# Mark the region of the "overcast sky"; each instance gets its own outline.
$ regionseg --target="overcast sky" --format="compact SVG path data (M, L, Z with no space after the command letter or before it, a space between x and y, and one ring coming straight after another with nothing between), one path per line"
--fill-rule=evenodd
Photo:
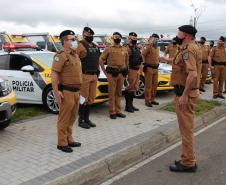
M189 24L191 17L194 16L194 10L191 6L191 0L106 0L35 0L0 0L1 4L0 19L0 31L6 31L9 33L14 33L49 32L53 34L58 34L65 29L73 29L76 33L81 34L82 28L88 24L96 33L103 34L112 34L115 30L127 35L131 31L135 31L141 36L148 36L152 33L166 34L175 35L177 31L178 26L185 24ZM193 4L200 10L201 8L201 15L198 21L198 36L205 36L212 39L218 38L221 35L226 36L226 0L193 0Z

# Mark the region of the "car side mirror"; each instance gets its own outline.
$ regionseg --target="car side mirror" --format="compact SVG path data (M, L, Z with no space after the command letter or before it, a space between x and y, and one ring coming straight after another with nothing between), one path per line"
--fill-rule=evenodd
M34 72L34 67L30 65L25 65L27 66L23 66L21 69L21 71L26 72L32 72L30 73Z

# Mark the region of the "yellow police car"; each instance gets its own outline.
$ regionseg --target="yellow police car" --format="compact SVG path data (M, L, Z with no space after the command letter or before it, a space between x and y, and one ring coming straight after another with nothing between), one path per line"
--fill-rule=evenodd
M54 113L58 113L58 106L55 100L52 88L51 81L51 69L54 53L47 51L37 51L37 46L33 45L15 45L9 44L4 46L6 51L0 53L0 74L5 78L10 81L16 93L17 97L17 102L19 103L40 104L44 104L50 111ZM108 95L107 80L103 73L100 73L99 80L97 85L96 94L96 98L95 103L100 103L108 100Z
M0 77L0 130L1 130L9 126L12 115L15 113L16 109L16 97L15 93L12 89L12 87L9 81L5 80L5 79ZM0 65L1 67L1 63Z

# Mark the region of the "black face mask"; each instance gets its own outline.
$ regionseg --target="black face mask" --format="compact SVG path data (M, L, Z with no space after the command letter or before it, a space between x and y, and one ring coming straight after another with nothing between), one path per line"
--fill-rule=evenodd
M182 45L183 42L185 38L179 38L177 35L175 39L178 45Z
M200 41L200 44L204 45L205 43L206 42Z
M215 44L210 44L210 47L213 47L214 45Z
M86 36L85 39L87 42L91 43L93 40L93 36Z
M134 45L138 44L137 43L137 40L133 40L130 42Z
M121 40L122 39L114 39L114 41L116 44L120 44Z

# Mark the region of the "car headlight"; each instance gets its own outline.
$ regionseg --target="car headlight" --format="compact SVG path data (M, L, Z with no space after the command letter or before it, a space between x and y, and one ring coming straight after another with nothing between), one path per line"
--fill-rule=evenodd
M171 70L168 70L160 69L158 70L159 74L171 74Z
M12 92L12 87L9 82L9 81L1 79L0 80L0 96L3 97L1 96L6 96Z

